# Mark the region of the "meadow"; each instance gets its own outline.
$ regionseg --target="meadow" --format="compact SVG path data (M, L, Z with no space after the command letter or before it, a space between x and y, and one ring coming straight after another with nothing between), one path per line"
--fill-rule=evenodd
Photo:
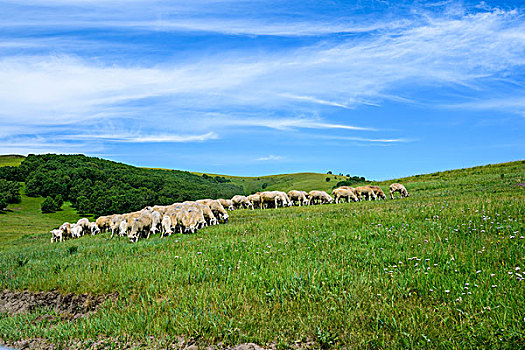
M70 208L54 214L38 214L35 202L42 199L24 197L18 206L22 209L0 214L0 289L101 294L119 293L117 300L108 299L95 315L74 320L58 317L47 317L53 310L38 308L27 313L15 315L0 313L0 338L9 341L38 337L61 347L79 341L85 345L102 338L140 344L145 348L169 346L184 339L200 346L222 343L228 345L250 342L282 349L309 345L320 348L525 348L525 186L525 161L513 162L430 174L395 180L405 184L411 196L405 199L264 210L242 210L231 212L229 224L205 228L194 234L144 240L132 245L124 238L110 239L107 233L51 245L49 231L67 218L71 221L79 216ZM391 180L379 184L386 193Z

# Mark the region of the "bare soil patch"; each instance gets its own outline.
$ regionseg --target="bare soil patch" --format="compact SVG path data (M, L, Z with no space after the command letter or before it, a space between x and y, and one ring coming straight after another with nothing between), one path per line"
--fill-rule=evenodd
M72 294L74 293L63 294L55 291L47 292L13 291L5 290L0 293L0 312L11 314L17 314L30 312L38 308L51 308L63 318L75 319L79 317L83 317L96 311L103 302L109 299L115 300L118 296L117 293L99 296L94 296L87 294Z

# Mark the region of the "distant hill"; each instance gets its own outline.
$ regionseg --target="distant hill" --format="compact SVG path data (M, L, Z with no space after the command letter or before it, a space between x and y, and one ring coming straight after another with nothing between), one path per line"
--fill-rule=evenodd
M202 198L231 198L234 194L242 193L243 189L235 184L218 182L213 179L195 175L188 172L173 170L156 170L141 168L98 158L81 155L65 155L46 154L42 155L29 155L17 166L0 166L0 178L17 181L25 183L25 194L29 196L55 197L60 194L65 200L70 201L79 212L101 215L134 211L149 205L166 204Z
M274 175L255 177L246 177L223 175L199 173L194 172L194 174L223 177L229 180L234 184L243 187L245 193L252 193L265 190L279 190L287 192L293 189L306 191L317 190L331 191L338 183L349 179L348 177L339 175L315 173L295 173ZM351 183L354 184L365 182L364 177L351 177Z
M19 166L25 158L24 156L18 155L0 155L0 167L7 166Z

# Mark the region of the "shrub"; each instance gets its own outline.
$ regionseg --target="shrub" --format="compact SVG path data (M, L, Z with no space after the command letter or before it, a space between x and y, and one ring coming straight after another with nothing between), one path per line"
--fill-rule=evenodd
M62 206L64 201L63 200L63 196L60 194L58 194L55 198L54 200L55 204L55 209L56 211L60 210Z
M42 213L52 213L56 211L56 204L54 200L51 196L47 196L41 205L41 209Z
M6 197L4 195L0 194L0 210L2 210L6 208L8 204L7 201Z
M331 180L330 177L326 177L325 181L328 182Z
M20 190L20 185L18 182L14 181L8 181L4 179L0 179L0 194L4 197L7 204L6 205L10 203L18 203L21 201Z

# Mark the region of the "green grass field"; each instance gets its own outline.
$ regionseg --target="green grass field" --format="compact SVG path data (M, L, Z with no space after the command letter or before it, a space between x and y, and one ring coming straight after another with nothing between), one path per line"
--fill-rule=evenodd
M310 191L316 189L326 191L331 193L332 189L338 182L346 180L348 177L332 174L310 173L298 173L271 175L256 177L245 177L206 173L196 172L191 173L201 176L204 174L211 176L217 176L224 177L236 185L242 186L247 194L251 194L256 192L265 190L270 191L275 190L279 190L287 192L294 189L300 189L306 191ZM328 177L329 181L325 181Z
M16 166L20 165L25 158L24 156L16 155L0 155L0 167L5 166Z
M120 293L117 301L108 300L97 314L73 321L59 317L40 321L49 310L36 310L15 316L0 313L0 338L7 340L42 338L59 345L77 341L89 342L104 337L140 343L146 348L176 343L182 337L203 346L222 342L227 345L250 342L286 349L298 342L313 341L319 348L525 348L525 341L525 196L525 161L514 162L399 179L412 195L405 199L277 209L233 211L229 224L205 228L192 235L174 235L166 239L156 237L133 244L122 238L110 239L108 233L50 245L48 231L65 220L72 221L78 216L70 209L47 216L38 213L38 199L23 197L20 209L1 214L0 288L12 290L52 291L99 294ZM387 194L389 181L380 184ZM294 188L303 189L300 184L290 183Z
M315 189L319 190L323 190L331 193L333 187L340 181L344 181L346 177L338 175L314 173L296 173L292 174L285 174L256 177L245 177L225 176L226 178L231 180L234 184L242 186L249 194L265 190L279 190L287 192L294 189L300 189L306 191L310 191ZM331 181L325 181L328 177ZM267 185L263 190L263 184Z

